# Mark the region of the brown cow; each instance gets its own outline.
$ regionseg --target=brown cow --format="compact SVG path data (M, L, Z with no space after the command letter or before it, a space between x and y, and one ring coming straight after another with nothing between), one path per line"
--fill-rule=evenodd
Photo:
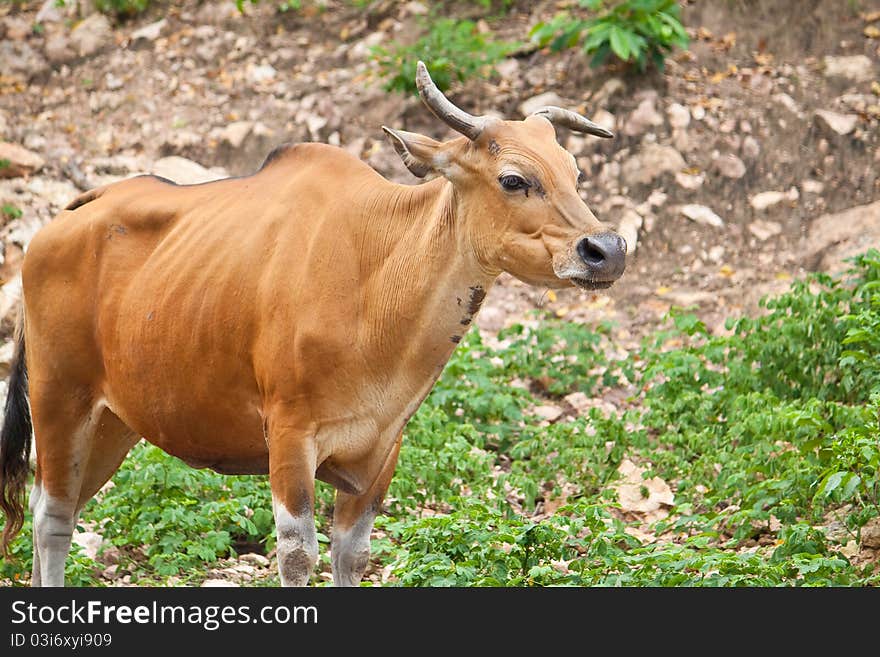
M140 436L195 467L209 467L221 473L268 473L273 498L280 577L284 585L306 585L319 555L312 509L316 477L337 488L331 549L334 583L357 585L368 560L370 531L395 468L404 425L425 398L480 306L486 292L502 270L536 286L606 288L623 273L626 243L597 220L577 194L579 174L574 158L556 143L553 123L607 138L611 134L580 116L558 108L543 108L521 122L471 116L443 97L420 62L417 78L421 98L433 113L464 136L444 143L416 134L383 128L411 173L441 175L419 186L394 185L345 151L318 143L278 148L254 176L181 187L152 175L130 179L83 194L33 238L23 264L23 323L14 360L0 444L0 504L7 518L3 549L21 525L32 419L38 459L30 504L34 517L34 585L63 585L65 561L78 512L116 470Z

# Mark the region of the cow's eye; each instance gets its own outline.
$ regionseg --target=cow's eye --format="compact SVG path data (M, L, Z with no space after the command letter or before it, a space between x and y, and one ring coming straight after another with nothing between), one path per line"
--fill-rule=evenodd
M512 174L507 174L500 177L500 183L505 190L514 191L528 188L529 184L525 179L518 175Z

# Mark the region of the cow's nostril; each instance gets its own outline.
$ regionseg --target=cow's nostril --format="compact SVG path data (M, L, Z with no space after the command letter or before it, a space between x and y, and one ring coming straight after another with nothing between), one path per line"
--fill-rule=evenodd
M581 240L577 246L577 252L585 263L589 266L595 267L600 266L604 263L607 258L605 251L589 237Z

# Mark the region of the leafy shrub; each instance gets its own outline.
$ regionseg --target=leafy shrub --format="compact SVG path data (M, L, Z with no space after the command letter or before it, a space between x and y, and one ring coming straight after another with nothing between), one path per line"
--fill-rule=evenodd
M612 53L622 61L634 64L643 72L650 61L662 70L665 58L674 47L687 48L688 36L681 22L680 11L677 0L626 0L614 2L610 0L579 0L579 5L598 15L585 19L562 12L549 22L541 22L534 26L530 33L531 37L542 46L548 45L555 51L574 47L580 44L585 53L592 56L591 65L600 66Z
M95 0L95 8L99 11L106 14L113 14L122 17L131 17L140 13L146 10L150 4L150 0Z
M386 79L385 90L416 94L415 78L417 61L424 61L434 81L441 90L447 90L454 80L463 81L470 77L487 74L498 61L518 48L518 43L494 41L490 34L481 34L473 21L444 18L430 20L426 34L411 45L392 43L387 46L376 46L372 50L380 76Z

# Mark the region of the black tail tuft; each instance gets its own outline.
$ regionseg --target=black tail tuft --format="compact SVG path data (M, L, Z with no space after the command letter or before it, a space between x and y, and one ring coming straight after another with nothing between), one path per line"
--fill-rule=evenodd
M23 312L21 312L16 332L17 344L11 365L3 424L0 434L0 509L4 513L6 520L0 541L0 551L4 556L8 556L8 546L22 526L24 518L24 490L29 470L29 459L32 435L32 423L28 399L28 381L25 354L25 342L23 326Z

